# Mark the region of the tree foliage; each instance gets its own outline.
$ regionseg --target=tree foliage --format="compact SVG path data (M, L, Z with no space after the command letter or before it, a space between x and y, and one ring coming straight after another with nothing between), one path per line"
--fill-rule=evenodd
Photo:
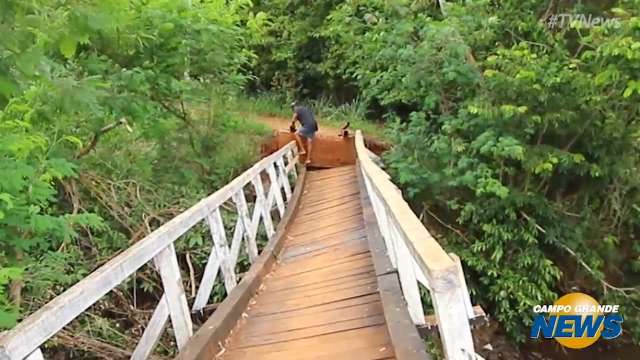
M532 305L553 302L559 293L581 290L597 296L603 302L622 303L627 327L639 338L638 308L640 300L636 279L639 269L640 182L637 174L640 156L640 61L640 3L636 1L580 2L579 6L555 1L475 1L447 5L445 17L435 2L362 0L307 5L303 2L262 1L258 5L273 19L287 18L295 29L307 29L304 36L275 25L269 30L273 40L254 70L265 86L271 78L272 89L288 85L300 94L320 94L340 99L345 88L351 88L373 114L385 114L394 146L386 158L395 179L430 224L444 223L443 246L460 254L472 282L475 299L486 305L514 339L524 340ZM587 28L579 20L551 29L546 22L552 15L564 13L591 14L618 21ZM285 73L289 82L276 81Z
M261 41L261 16L249 12L250 1L128 1L122 0L36 1L2 0L0 6L0 144L0 328L11 328L21 316L30 313L103 262L232 177L255 160L257 136L264 134L264 130L232 113L224 101L241 88L248 78L245 70L256 60L248 46ZM97 313L105 327L98 336L127 348L133 336L115 335L114 315ZM180 253L191 252L198 270L204 261L207 242L200 238L179 245ZM155 281L150 273L140 287L151 296L158 296ZM241 129L245 133L232 140L228 135ZM125 289L137 286L128 282Z

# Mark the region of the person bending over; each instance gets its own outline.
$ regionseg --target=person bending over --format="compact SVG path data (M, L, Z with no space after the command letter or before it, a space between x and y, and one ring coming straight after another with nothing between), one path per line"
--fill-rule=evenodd
M291 127L294 128L296 120L300 123L301 127L295 134L296 139L301 150L300 153L302 155L307 154L305 165L309 164L311 161L312 147L313 139L318 129L318 125L312 112L308 107L300 105L294 101L291 105L293 113ZM309 148L306 151L303 143L301 139L301 136L305 138Z

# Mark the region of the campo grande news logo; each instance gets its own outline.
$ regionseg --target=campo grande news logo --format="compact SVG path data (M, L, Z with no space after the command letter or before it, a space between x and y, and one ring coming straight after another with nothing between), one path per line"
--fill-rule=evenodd
M533 311L537 314L534 319L530 334L530 338L539 338L542 334L543 338L553 338L563 346L574 349L586 348L594 343L601 337L608 340L619 337L622 333L623 316L619 314L619 305L601 305L591 296L581 293L571 293L561 297L552 305L535 305ZM543 313L547 313L548 317L544 317Z

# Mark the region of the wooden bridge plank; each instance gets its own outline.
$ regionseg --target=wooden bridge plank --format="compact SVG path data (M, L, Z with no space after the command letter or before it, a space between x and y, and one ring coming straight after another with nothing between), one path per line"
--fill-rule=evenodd
M308 204L303 208L301 208L301 213L306 214L310 214L314 212L319 210L323 210L331 208L337 206L346 201L350 202L355 200L360 196L357 194L351 194L344 198L336 199L329 201L316 204L316 203L312 204Z
M332 198L334 193L342 191L352 191L357 189L357 182L351 179L347 180L336 178L335 179L323 182L308 186L303 194L310 197L303 199L308 202L312 202L324 199L326 197Z
M357 190L350 186L328 190L316 189L310 188L305 190L304 196L308 196L301 205L318 204L323 202L336 200L354 194Z
M362 237L360 234L364 228L362 222L358 220L358 215L345 214L345 218L333 224L320 225L319 228L313 231L313 225L309 224L307 226L296 228L296 232L287 235L287 243L285 249L287 249L307 243L320 244L328 243L338 241L342 241L346 242L355 238Z
M335 270L334 268L338 267L347 266L351 267L351 265L355 263L360 264L365 264L372 263L369 252L359 252L359 253L339 260L337 259L329 263L313 261L309 259L303 264L299 264L296 266L280 266L274 273L274 275L280 277L285 277L294 276L306 273L318 271L324 271L328 269Z
M348 223L338 222L337 224L318 229L314 232L304 232L306 233L299 232L295 234L288 235L288 245L292 245L309 242L325 241L335 237L349 237L356 231L364 229L362 223L349 221ZM345 215L349 217L349 214Z
M298 291L304 291L316 289L320 289L331 286L351 283L353 281L358 281L363 279L367 279L372 277L371 271L363 271L363 272L340 277L331 279L326 279L319 281L306 284L299 285L289 288L273 288L272 286L268 288L268 294L277 294L281 292Z
M355 180L354 182L355 176L355 171L353 175L347 175L350 177L347 179L336 177L331 179L313 182L309 183L309 186L305 190L304 195L311 195L320 190L329 188L338 189L338 188L345 189L354 190L354 188L357 188L357 184ZM311 200L313 198L308 198L304 200L307 201Z
M258 334L252 335L242 334L238 338L236 345L239 348L261 345L266 345L308 338L351 330L380 325L384 324L384 316L380 314L362 318L337 320L333 323L316 326L312 326L300 329L270 334Z
M352 204L355 200L359 199L359 193L355 193L324 201L322 201L305 204L305 206L300 206L300 214L308 214L313 213L320 210L324 210L333 208L333 207L345 204Z
M318 360L355 359L382 360L394 359L392 347L387 344L383 344L376 346L368 345L360 348L350 349L346 351L327 351L323 350L315 353L312 355L298 351L286 351L263 354L253 354L251 350L234 353L233 359L262 360L281 360L284 358L291 360L305 360L309 359ZM236 355L242 353L242 356ZM221 357L223 360L227 357Z
M253 314L248 317L249 321L259 324L263 321L275 323L285 319L294 319L298 317L309 315L318 316L329 311L341 309L352 308L362 305L376 303L380 303L380 297L378 293L344 300L338 303L332 303L306 308L268 314Z
M344 249L356 247L366 247L367 245L364 237L355 236L355 237L341 241L334 240L316 244L299 245L288 248L286 254L280 257L281 261L286 264L304 259L311 256L316 256L335 252L339 252Z
M303 223L307 221L311 221L314 222L321 218L325 217L332 216L339 212L341 216L336 218L336 220L347 214L357 214L362 212L360 205L356 203L352 203L348 204L343 204L335 206L330 208L312 211L302 212L296 220L297 224Z
M313 353L297 351L284 351L262 354L252 354L251 348L247 351L241 351L245 354L241 357L232 357L235 359L246 359L251 360L255 359L264 360L280 360L284 359L295 360L305 360L310 359L317 360L356 359L381 360L395 359L392 346L388 344L381 344L374 346L369 344L358 348L351 348L347 350L338 350L326 349L316 350L315 348Z
M231 343L230 352L223 359L231 358L232 350L238 350L253 354L254 358L258 356L262 357L271 354L279 356L279 359L286 359L297 356L301 358L314 358L317 356L341 353L351 350L360 349L367 347L373 347L378 350L388 344L389 340L385 325L373 326L333 333L307 338L272 344L256 346L242 349L234 349L234 343Z
M270 318L260 317L256 318L255 325L243 333L243 335L272 334L294 330L298 330L310 327L330 324L342 320L349 320L368 317L383 314L383 308L379 301L338 308L332 308L322 312L316 312L281 318L277 322Z
M350 175L354 173L355 171L354 167L349 166L347 167L341 167L312 172L310 174L309 180L310 184L316 181L319 181L329 179L340 176Z
M304 277L299 277L294 285L286 280L282 281L277 279L274 280L268 279L265 283L271 291L276 291L281 289L294 288L331 281L339 279L342 279L361 274L375 272L373 265L368 264L361 267L357 267L341 272L342 273L329 272L327 277L320 279L315 274L311 273Z
M350 180L354 178L355 170L353 167L349 168L340 168L328 169L321 171L314 171L310 178L310 185L312 186L319 183L323 183L337 179L346 180Z
M355 201L355 197L352 197L351 203L344 203L343 199L337 199L333 203L321 204L318 206L313 205L313 207L308 206L303 210L301 210L299 222L303 222L307 218L323 219L324 218L330 219L331 218L339 219L339 217L335 216L336 212L346 210L344 209L353 210L360 210L358 206L354 206L353 201Z
M372 294L377 292L377 284L371 284L367 285L355 286L348 289L312 296L302 299L290 299L274 304L273 303L263 304L259 303L252 308L252 313L257 314L269 314L279 312L283 312L311 307L324 304L335 303L345 299L349 299Z
M312 296L325 294L333 292L345 290L358 286L375 285L376 283L376 279L369 276L364 278L353 281L344 282L327 285L321 287L309 288L298 288L293 291L288 292L284 291L274 292L268 292L262 295L260 300L260 304L263 305L290 300L303 299Z
M369 269L373 268L373 262L369 259L363 259L361 260L343 264L329 268L330 267L296 274L292 274L282 277L274 277L265 281L265 284L272 285L285 282L293 286L300 283L306 283L320 280L325 277L327 278L331 278L340 274L347 273L354 271L358 271L361 269Z
M301 252L293 253L294 256L289 256L285 258L281 258L282 263L282 267L292 266L305 261L313 261L322 260L330 263L334 259L339 259L354 255L358 252L364 252L368 250L368 245L364 238L357 238L357 239L328 246L318 249L317 248Z
M299 224L299 227L296 227L296 231L288 235L292 244L301 241L316 240L328 240L327 237L332 235L339 236L347 236L357 229L362 227L362 222L352 218L361 214L361 212L356 214L348 213L344 214L344 218L340 220L336 220L334 224L322 226L318 228L314 227L311 223L304 223L304 227Z
M345 223L358 224L362 224L361 216L362 211L358 209L353 211L343 212L341 217L337 219L326 216L314 216L306 218L301 218L300 222L296 222L295 226L291 226L290 230L288 234L291 237L298 237L303 234L307 233L312 235L325 233L329 230L336 228L342 232L342 229L338 228Z

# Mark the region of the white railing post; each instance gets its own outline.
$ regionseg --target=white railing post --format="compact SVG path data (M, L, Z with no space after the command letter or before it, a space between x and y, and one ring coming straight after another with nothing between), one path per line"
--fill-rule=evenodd
M230 250L227 243L226 235L223 220L219 208L216 208L212 213L207 216L207 220L214 244L215 251L219 260L222 273L227 293L231 292L237 283L235 272L235 264L230 263L231 257Z
M273 163L267 168L267 172L270 180L270 187L269 194L267 198L267 202L269 206L272 204L272 196L274 196L276 201L278 210L281 218L284 214L284 208L285 210L284 202L280 188L280 182L278 178L274 164Z
M460 285L456 279L455 283L446 284L437 282L433 284L430 292L435 313L438 324L438 328L443 346L444 352L447 359L472 359L475 354L472 336L464 298L467 294L463 294Z
M181 349L193 334L193 329L186 297L182 283L180 271L173 243L171 243L160 252L154 259L157 269L160 274L171 321L173 327L178 348Z
M145 360L152 354L154 349L161 337L169 317L169 307L166 299L166 295L163 294L150 319L148 324L131 357L131 360Z
M473 306L470 298L468 289L465 278L464 279L464 274L460 258L454 253L449 253L449 256L453 259L456 264L458 276L459 281L461 286L461 290L466 309L468 319L471 319L475 317Z
M270 240L275 232L273 222L270 211L271 205L266 199L263 184L259 173L256 177L251 180L256 194L256 200L254 206L254 217L252 220L252 224L256 223L256 230L258 227L258 223L260 216L262 218L266 233Z
M200 284L193 305L192 310L193 312L200 311L206 306L214 286L221 263L221 260L214 244L212 244L210 252Z
M413 258L397 229L394 223L390 220L390 231L393 240L396 245L397 263L398 274L400 281L403 294L407 303L409 313L415 325L424 325L425 321L424 312L420 295L417 279L414 271Z
M233 195L233 200L236 206L238 212L238 216L242 225L248 255L251 263L252 263L258 258L258 250L256 241L257 229L257 225L254 229L252 226L252 222L249 215L248 205L243 191L242 189Z
M298 172L296 169L296 164L298 161L298 157L296 156L294 148L291 148L291 151L287 151L287 163L288 161L287 168L287 174L290 170L293 175L294 180L298 178Z
M385 206L376 191L372 188L368 179L365 174L365 184L370 184L366 187L371 190L369 192L374 213L377 219L378 225L386 246L388 256L393 267L397 269L397 257L395 244L390 232L389 219Z
M286 198L287 203L289 201L292 195L291 187L289 181L288 174L285 166L283 157L280 157L276 162L279 172L280 176L279 177L282 183L282 188L283 186Z

